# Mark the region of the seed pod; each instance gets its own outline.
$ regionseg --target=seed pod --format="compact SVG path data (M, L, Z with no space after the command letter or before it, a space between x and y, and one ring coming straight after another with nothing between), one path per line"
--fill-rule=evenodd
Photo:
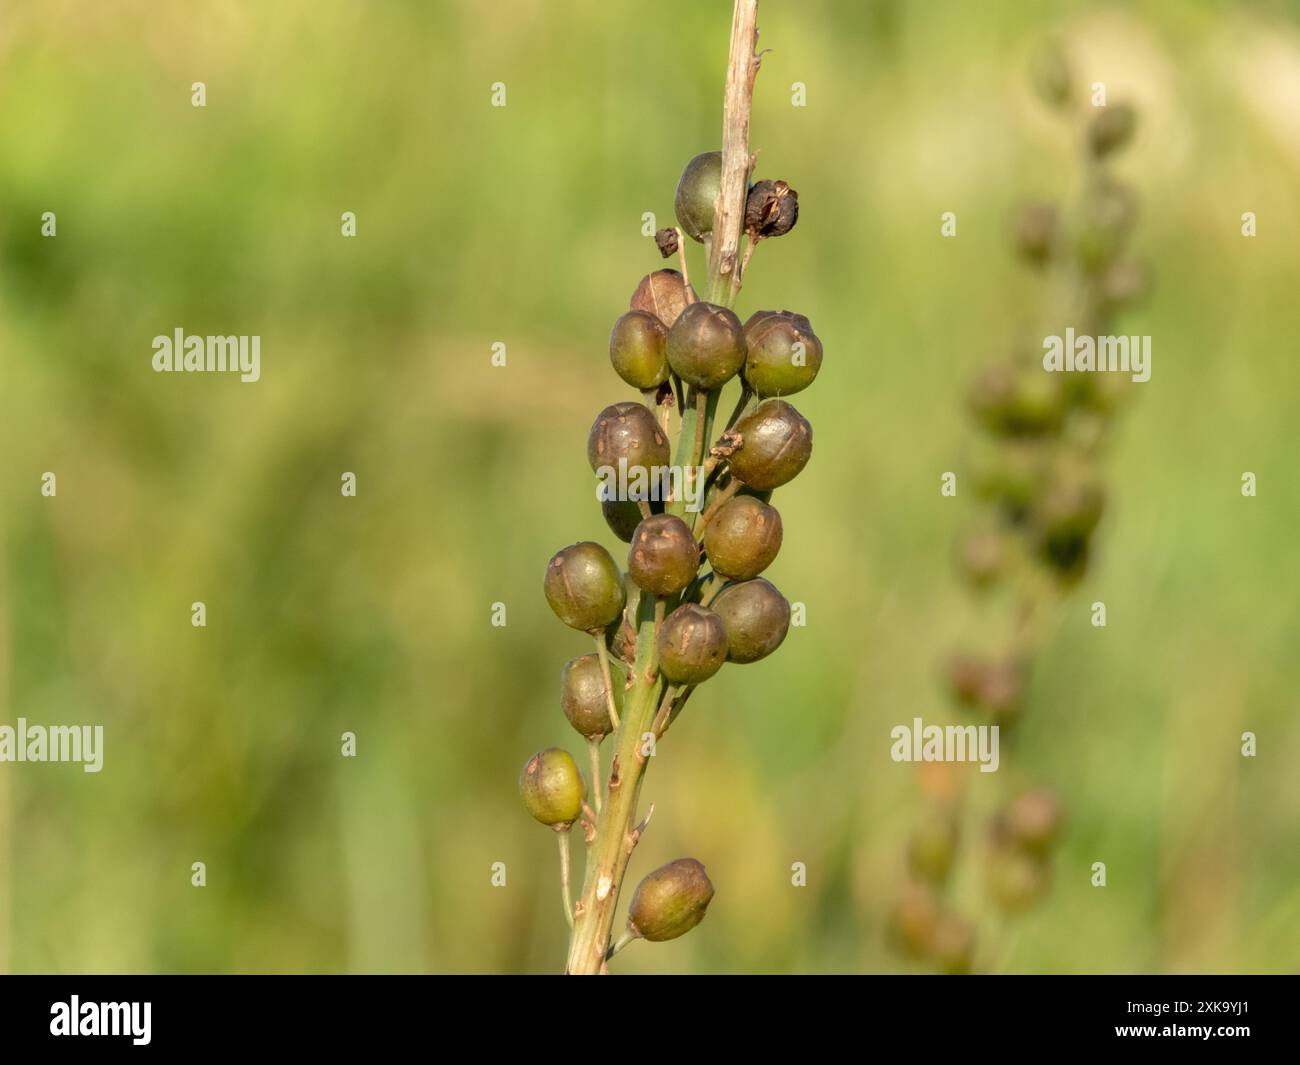
M1034 789L1020 794L1006 808L998 820L996 827L998 834L1008 842L1030 853L1041 855L1047 852L1058 837L1063 818L1060 803L1048 789Z
M1001 530L994 527L982 527L969 530L960 536L956 543L955 560L959 575L974 589L983 590L995 583L1005 572L1008 564L1011 548L1008 538Z
M745 230L751 241L781 236L789 232L798 221L798 194L784 181L759 180L748 191L745 212Z
M672 227L665 227L656 231L655 236L656 245L662 257L667 258L677 253L680 245L678 230Z
M1145 264L1133 259L1126 259L1114 263L1107 268L1101 279L1101 298L1106 307L1111 310L1140 303L1148 296L1152 287L1151 272Z
M628 558L628 572L639 587L650 594L662 597L671 596L685 589L696 576L699 564L699 549L693 533L681 518L666 513L643 519L631 539Z
M1064 404L1059 378L1037 366L1006 362L987 367L975 380L969 394L970 407L977 418L992 433L1010 436L1035 436L1054 431L1064 418Z
M940 915L938 904L931 889L922 884L910 883L896 903L890 916L890 932L894 941L904 953L914 957L924 957L930 953Z
M946 669L949 686L954 700L960 705L968 707L978 706L987 666L983 659L970 654L958 654L951 657Z
M1034 525L1048 541L1089 535L1101 518L1105 502L1104 488L1094 468L1086 461L1066 460L1056 464L1047 483L1033 510Z
M616 373L629 385L642 390L656 388L668 378L668 367L665 354L667 329L656 316L646 311L630 310L617 320L611 332L609 344L610 359Z
M935 924L930 944L932 957L942 972L951 975L968 974L972 969L974 957L974 931L968 923L950 913L943 913Z
M737 422L733 430L741 436L742 444L728 459L732 473L744 483L761 490L771 490L786 484L801 472L812 454L812 427L793 406L783 400L767 400Z
M660 673L674 684L699 684L707 680L719 671L727 658L728 642L726 630L720 617L713 611L689 602L680 606L667 616L657 638L657 644Z
M714 894L714 890L703 865L694 859L684 858L672 862L648 874L636 888L629 910L629 927L646 940L657 942L670 940L681 936L700 923Z
M635 500L611 498L601 501L601 513L612 532L625 543L630 543L633 535L643 516L639 505Z
M624 401L604 408L594 421L587 441L587 457L593 471L599 473L603 470L618 471L620 462L626 460L628 477L633 477L633 470L645 470L638 477L650 478L656 468L668 466L670 459L670 450L667 438L648 408L640 402Z
M1098 110L1089 125L1087 133L1089 147L1093 155L1099 159L1125 146L1132 138L1136 125L1136 111L1131 105L1121 102L1108 105Z
M687 285L681 273L672 269L661 269L642 278L630 300L630 309L646 311L658 317L665 327L671 327L687 305L695 300L694 289Z
M1022 442L1014 438L1009 441L986 445L976 452L971 461L972 476L977 494L998 504L1012 521L1018 521L1025 515L1045 482L1047 474L1045 458L1042 448L1032 441Z
M668 332L666 347L668 365L686 382L701 389L716 389L734 376L745 363L746 353L744 330L737 316L727 308L705 302L696 302L686 308Z
M1043 101L1052 107L1061 108L1069 101L1070 93L1071 72L1063 49L1058 41L1049 41L1035 52L1031 61L1030 77L1035 90Z
M711 609L721 618L728 636L728 661L744 664L758 661L776 650L786 637L791 616L789 603L771 583L760 578L726 586L711 603Z
M530 814L542 824L565 827L579 817L586 792L584 781L571 755L561 748L549 748L533 755L521 770L519 781L520 794Z
M737 495L723 504L705 527L704 548L714 572L733 581L745 581L758 576L775 558L782 544L783 530L780 514L775 508L752 497Z
M613 730L609 715L606 687L599 657L595 652L570 659L563 667L561 677L561 706L566 718L576 731L585 737L599 739ZM614 706L618 712L622 710L626 673L621 662L611 659L610 664Z
M823 357L822 345L805 316L786 311L758 311L744 325L747 354L743 371L744 379L760 398L794 394L810 386L819 372Z
M940 885L947 879L955 857L958 841L958 823L949 809L932 808L928 810L914 829L908 844L908 862L912 872L922 879Z
M1007 913L1020 913L1029 909L1040 899L1047 889L1049 877L1048 870L1042 861L1022 851L1010 848L994 848L990 853L986 868L988 888L998 905Z
M1018 253L1026 260L1036 265L1041 265L1049 259L1055 245L1058 227L1058 215L1055 206L1049 203L1033 201L1021 204L1016 211L1013 223L1013 240Z
M1028 684L1029 672L1027 664L1018 658L1001 658L989 662L984 669L977 700L979 708L994 722L1003 725L1009 724L1019 716Z
M590 632L602 630L621 615L625 601L625 592L620 572L614 560L605 548L593 542L579 542L560 551L548 563L544 583L544 592L550 606L561 621L573 628Z
M684 233L692 239L700 242L712 232L716 203L720 190L722 160L721 152L714 151L700 154L691 159L685 167L677 185L674 204L676 217Z

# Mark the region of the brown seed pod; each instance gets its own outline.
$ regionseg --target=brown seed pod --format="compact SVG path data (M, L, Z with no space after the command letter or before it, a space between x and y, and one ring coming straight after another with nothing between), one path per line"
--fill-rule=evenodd
M760 578L726 586L712 601L711 608L722 620L728 637L728 661L744 664L757 661L776 651L787 635L791 615L789 603L771 583Z
M734 430L741 438L742 444L728 459L732 473L745 484L761 490L775 489L789 482L805 467L812 453L812 428L806 419L790 404L782 400L767 400L736 423Z
M699 684L716 674L726 661L728 649L727 633L720 617L711 610L692 603L687 603L680 606L667 616L657 638L657 646L660 672L673 684Z
M775 508L753 497L739 495L729 500L713 515L705 529L704 548L714 572L733 581L743 581L758 577L775 558L781 547L783 536L781 516Z
M747 234L752 241L781 236L789 232L797 222L799 209L797 192L784 181L759 180L748 191L745 213L745 226Z
M670 450L667 438L649 409L642 403L626 401L605 407L596 418L589 433L587 448L588 461L593 471L611 470L617 472L621 461L626 461L628 473L643 469L647 478L657 468L666 467L670 461Z
M598 654L590 653L572 659L563 666L561 677L561 706L566 718L576 731L585 737L598 739L612 731L613 726L609 716L606 686ZM610 663L613 698L616 710L621 713L625 683L626 672L621 662L613 659Z
M693 858L676 860L648 874L637 887L629 908L629 927L648 941L660 942L680 937L701 922L714 894L714 889L702 864Z
M697 299L693 289L686 284L680 272L672 269L660 269L642 278L630 300L630 309L645 311L654 315L667 327L671 327L686 306Z
M681 518L666 513L643 519L633 536L628 553L628 572L639 587L650 594L662 597L674 595L686 588L696 576L699 564L699 549L693 533Z
M695 302L685 309L669 331L666 346L668 364L686 383L702 389L717 389L737 374L744 365L747 353L744 330L737 316L728 308L705 302Z

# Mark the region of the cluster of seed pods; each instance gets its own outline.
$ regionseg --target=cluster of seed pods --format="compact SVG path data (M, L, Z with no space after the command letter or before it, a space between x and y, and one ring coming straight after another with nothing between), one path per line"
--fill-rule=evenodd
M994 651L957 650L946 660L945 679L953 702L981 722L1004 730L1003 751L1014 742L1014 727L1024 712L1032 662L1047 636L1051 609L1086 576L1106 498L1099 461L1121 398L1133 382L1131 375L1097 372L1049 373L1036 338L1026 349L983 369L970 388L969 407L981 435L969 465L981 513L956 541L954 559L959 576L989 615L1006 615L983 628L1004 634ZM1135 133L1136 111L1126 103L1093 106L1074 97L1074 80L1061 50L1047 47L1036 58L1033 84L1044 101L1079 132L1083 191L1069 211L1045 202L1022 203L1014 216L1011 237L1019 258L1042 276L1045 290L1043 320L1051 331L1096 338L1110 333L1117 313L1139 300L1149 288L1148 270L1127 251L1136 213L1136 193L1110 173L1110 164ZM908 955L945 972L967 972L977 964L976 935L972 921L959 915L949 885L972 819L983 823L981 847L968 847L982 863L984 895L1003 915L1021 913L1038 903L1049 889L1051 852L1063 825L1061 803L1048 788L1022 785L983 818L970 811L961 786L942 773L923 781L925 807L908 843L906 880L891 921L895 943Z
M711 151L689 161L678 184L674 207L680 227L660 231L655 239L663 256L680 255L682 270L660 269L643 276L609 335L609 360L615 372L640 398L612 403L597 414L585 444L603 520L628 549L621 559L593 540L580 541L557 552L545 566L544 595L559 620L593 640L594 649L564 664L559 702L567 720L588 745L589 785L571 754L557 747L538 752L524 765L519 787L531 815L564 836L578 822L588 843L587 883L575 906L565 885L565 916L580 923L605 903L626 858L600 863L602 833L625 832L635 841L640 831L618 822L629 815L626 801L613 815L614 798L630 788L628 751L636 758L635 779L693 692L727 665L757 663L782 645L791 623L790 603L763 574L781 551L784 524L771 495L802 472L812 455L812 426L787 399L812 384L822 365L822 345L806 317L786 311L758 311L743 322L730 307L740 285L726 289L730 298L718 303L701 300L687 278L685 240L710 244L721 175L721 153ZM714 892L700 862L686 857L648 874L634 894L623 939L608 945L609 956L630 938L665 940L681 935L701 920ZM797 195L785 182L759 181L748 186L744 226L750 254L761 241L788 233L799 215ZM640 746L623 733L634 726L632 706L655 708ZM729 387L738 393L734 411L724 425L717 416L721 394ZM601 743L613 736L609 772L602 771Z

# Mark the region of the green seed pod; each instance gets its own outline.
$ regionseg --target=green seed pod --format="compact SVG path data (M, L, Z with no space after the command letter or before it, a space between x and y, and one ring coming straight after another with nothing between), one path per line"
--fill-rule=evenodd
M890 936L903 952L913 957L924 957L930 954L937 926L941 916L937 901L932 891L925 885L912 883L908 885L896 903L890 916Z
M1060 803L1051 791L1039 788L1022 793L1009 803L998 820L996 832L1008 842L1032 854L1041 855L1048 852L1058 837L1063 819Z
M940 885L947 879L955 857L958 841L958 822L949 809L929 809L914 829L908 844L908 864L913 873L925 880Z
M561 677L561 706L566 718L576 731L585 737L598 739L612 731L605 683L599 657L595 652L570 659L563 667ZM611 659L610 666L615 708L621 713L626 676L626 672L621 662Z
M1105 491L1096 471L1087 461L1069 459L1057 463L1052 470L1049 481L1036 503L1032 515L1036 529L1048 540L1060 540L1089 535L1102 517L1105 501Z
M564 549L554 555L548 564L544 582L544 590L548 603L561 621L573 628L590 632L602 630L620 616L625 603L625 592L621 575L616 563L605 548L593 542L580 542Z
M744 379L759 398L794 394L810 386L819 372L823 357L823 348L806 317L787 311L760 311L751 316L744 326L747 354L743 371Z
M689 602L680 606L667 616L657 638L660 673L672 683L681 685L703 683L719 671L727 658L728 642L726 630L720 617L713 611Z
M973 455L971 460L972 478L977 494L999 505L1011 520L1019 521L1027 512L1046 480L1047 468L1042 448L1030 439L1024 442L1014 440L985 445Z
M677 859L648 874L636 888L629 910L629 926L642 937L653 942L667 941L681 936L700 923L714 894L714 890L703 865L693 858Z
M1048 886L1049 874L1045 864L1037 858L1019 850L1008 848L994 848L990 853L986 868L986 874L989 891L1001 909L1012 914L1025 912L1041 899Z
M733 431L741 437L742 444L729 458L730 469L739 480L759 490L771 490L786 484L801 472L812 454L812 427L792 405L782 400L767 400L737 422Z
M987 367L975 380L969 394L969 402L972 412L991 433L1010 436L1037 436L1057 430L1065 416L1064 401L1059 376L1048 372L1041 367L1007 362Z
M630 543L633 535L643 516L639 504L633 499L607 499L601 501L601 512L608 526L615 535L625 543Z
M519 781L520 794L530 814L542 824L564 827L570 824L580 816L586 792L584 781L571 755L561 748L549 748L533 755L521 770Z
M630 309L648 312L658 318L666 328L671 327L688 304L695 301L694 289L687 285L681 273L672 269L661 269L643 277L630 299Z
M934 927L930 945L932 957L942 972L951 975L963 975L971 972L974 958L974 932L969 924L952 914L943 913Z
M789 603L771 583L760 578L726 586L711 603L711 608L722 620L728 638L728 661L744 664L758 661L776 650L786 637L791 617Z
M710 235L713 229L716 203L720 190L722 159L721 152L716 151L699 154L690 160L684 169L677 185L674 204L676 217L684 233L697 242L702 242L705 236Z
M1071 72L1063 49L1058 41L1049 41L1036 51L1031 60L1030 79L1040 98L1051 107L1062 108L1070 99Z
M1050 203L1032 201L1020 204L1014 215L1013 228L1013 239L1017 252L1027 261L1035 265L1042 265L1050 258L1057 239L1058 223L1057 209Z
M732 378L745 363L746 353L744 330L737 316L727 308L705 302L696 302L686 308L668 332L666 347L668 364L685 382L702 389L716 389Z
M723 504L705 527L704 548L714 572L733 581L745 581L758 576L775 558L782 544L783 534L782 520L777 509L752 497L737 495Z
M650 594L664 597L673 595L685 589L696 576L699 564L699 549L693 533L682 519L670 514L659 514L643 520L633 535L628 554L628 572L639 587Z
M649 477L658 467L666 467L671 460L668 440L649 409L640 402L624 401L604 408L593 423L587 442L587 457L593 471L600 473L603 469L617 471L620 462L625 460L629 477L638 469L646 472L636 476Z
M1119 102L1099 109L1088 126L1087 134L1089 147L1094 157L1101 158L1125 146L1131 139L1136 127L1136 111L1130 104Z
M656 388L668 378L668 367L665 355L666 328L656 316L646 311L630 310L617 320L611 332L609 344L610 359L616 373L628 384L639 389Z

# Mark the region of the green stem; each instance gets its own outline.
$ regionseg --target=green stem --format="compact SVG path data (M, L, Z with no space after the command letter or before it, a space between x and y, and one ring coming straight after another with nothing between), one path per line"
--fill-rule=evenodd
M601 741L595 737L589 737L588 742L591 772L591 788L595 810L598 815L602 807L602 795L603 787L599 746Z
M646 595L639 600L637 651L632 671L633 683L625 695L623 719L614 736L614 752L607 798L597 820L595 837L590 845L587 873L577 908L566 968L570 974L597 974L603 972L623 878L635 843L631 836L644 771L648 760L641 753L642 736L649 730L658 704L659 679L654 670L656 597Z
M617 730L619 726L619 718L614 701L612 679L608 656L608 650L603 631L597 629L592 633L596 646L606 692L607 708L612 727Z
M571 897L570 878L570 858L569 835L571 826L567 826L562 830L557 830L560 856L562 896L566 920L571 929L574 924L573 906Z

